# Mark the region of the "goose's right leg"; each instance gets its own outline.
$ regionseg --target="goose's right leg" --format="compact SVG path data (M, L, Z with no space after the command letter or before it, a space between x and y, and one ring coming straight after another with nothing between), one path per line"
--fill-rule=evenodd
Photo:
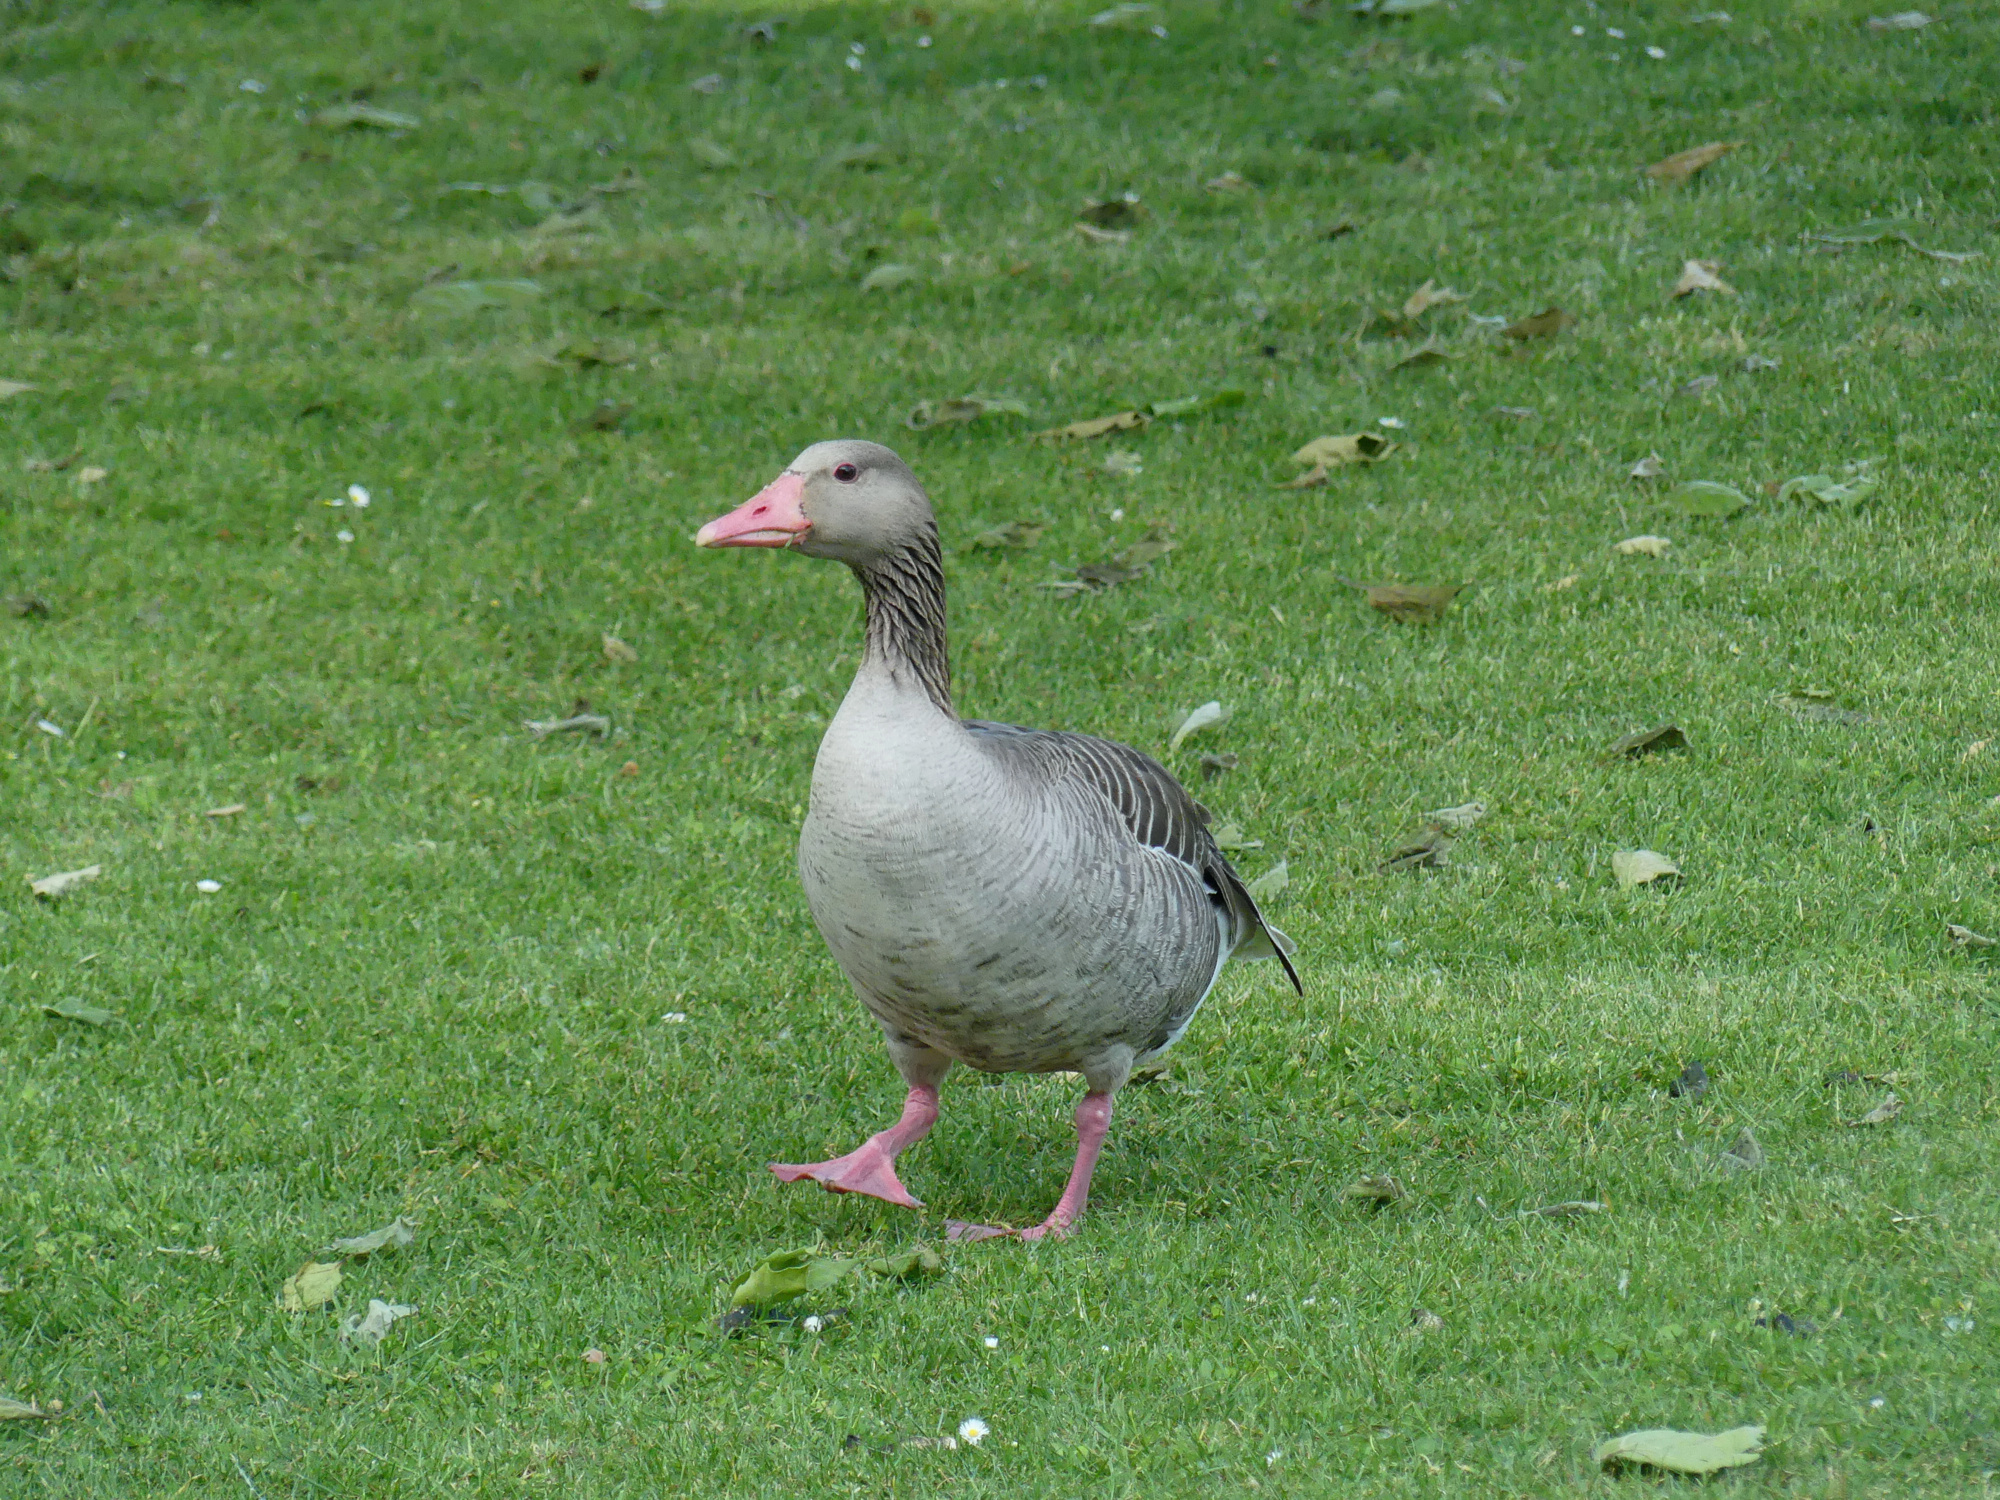
M893 1060L909 1087L901 1116L895 1125L876 1134L854 1152L827 1161L808 1164L769 1164L769 1170L786 1182L811 1179L830 1191L861 1193L904 1207L918 1208L922 1206L902 1185L894 1169L895 1157L928 1134L938 1116L938 1087L953 1061L947 1055L891 1036L886 1039Z

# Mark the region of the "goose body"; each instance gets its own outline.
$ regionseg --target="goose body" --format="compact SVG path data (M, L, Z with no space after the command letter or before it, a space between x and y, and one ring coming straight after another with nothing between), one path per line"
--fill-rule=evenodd
M1132 748L1088 736L958 718L950 701L941 559L928 499L902 460L881 446L848 440L811 446L769 488L696 538L706 545L785 545L848 562L862 581L868 644L854 682L820 744L798 866L814 922L863 1004L881 1025L890 1054L910 1087L902 1120L845 1158L772 1171L915 1206L893 1171L893 1159L935 1121L938 1084L955 1061L989 1072L1077 1071L1085 1078L1077 1167L1057 1211L1025 1236L1066 1232L1087 1201L1089 1176L1116 1094L1135 1065L1161 1055L1183 1032L1231 957L1279 957L1295 985L1298 977L1206 826L1206 815L1160 764ZM1013 1232L956 1224L967 1237Z

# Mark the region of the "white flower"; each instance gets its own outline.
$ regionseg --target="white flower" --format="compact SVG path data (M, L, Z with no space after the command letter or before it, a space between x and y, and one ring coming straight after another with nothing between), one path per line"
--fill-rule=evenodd
M850 55L845 60L846 65L850 70L858 72L862 70L863 65L858 56Z
M1886 1406L1886 1398L1877 1396L1870 1399L1868 1406L1872 1409L1881 1409Z
M1401 418L1390 416L1377 418L1378 425L1390 429L1402 429L1407 425Z
M220 882L213 879L201 879L196 882L196 887L198 891L212 894L220 891L222 887Z
M816 1335L824 1329L824 1321L819 1315L811 1315L804 1319L802 1325L805 1332Z
M1606 28L1606 35L1615 40L1622 40L1626 39L1626 34L1622 29L1616 28Z
M344 544L351 543L355 540L354 534L350 530L342 529L337 534L337 540Z
M683 1024L688 1020L686 1012L675 1011L664 1014L661 1018L662 1023L669 1024Z
M969 1446L979 1446L991 1432L986 1422L976 1416L967 1418L958 1426L958 1438Z
M1274 1468L1276 1464L1283 1456L1283 1449L1272 1449L1265 1457L1267 1468Z
M1586 33L1586 29L1580 25L1574 25L1570 28L1572 36L1583 37Z
M1124 511L1122 507L1112 509L1109 513L1109 519L1114 522L1120 521L1124 519Z
M255 94L264 94L267 90L267 85L256 79L244 79L238 85L239 91Z
M1000 1343L999 1337L990 1335L984 1337L983 1342L984 1346L990 1350L997 1350Z
M857 42L850 43L850 53L858 57L866 54L866 48L864 44Z
M916 45L921 49L926 49L932 46L932 38L928 35L922 35L917 40Z
M371 497L369 491L363 486L359 484L351 484L347 490L347 499L358 508L367 508L371 503Z
M1648 56L1656 60L1664 60L1667 56L1666 51L1658 46L1649 46L1645 50Z

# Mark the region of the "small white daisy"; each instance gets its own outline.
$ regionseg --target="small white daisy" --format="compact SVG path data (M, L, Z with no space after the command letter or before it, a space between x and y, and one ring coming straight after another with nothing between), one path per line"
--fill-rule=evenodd
M337 534L337 540L343 544L352 543L355 539L354 535L350 530L342 529Z
M1581 25L1573 25L1570 29L1573 36L1581 37L1586 35L1586 28Z
M220 891L222 887L220 882L213 879L201 879L196 882L197 890L204 893L212 894Z
M1614 40L1626 40L1626 34L1622 29L1616 28L1606 28L1606 35Z
M1664 60L1667 56L1666 50L1657 46L1650 45L1645 48L1647 56L1655 60Z
M674 1011L664 1014L661 1018L662 1023L669 1024L685 1024L688 1018L685 1012Z
M858 72L862 70L863 65L858 56L850 55L845 60L845 64L850 70Z
M371 503L371 497L369 491L363 486L359 484L351 484L347 490L347 498L356 508L367 508Z
M984 1337L983 1341L984 1347L990 1350L997 1350L1000 1343L999 1337L990 1335Z
M807 1334L819 1334L824 1328L824 1321L819 1315L811 1315L803 1320L802 1327Z
M1407 425L1401 418L1390 416L1384 416L1377 419L1378 425L1390 429L1404 429Z
M975 1416L966 1418L958 1427L958 1436L960 1440L970 1446L979 1446L990 1433L990 1428L985 1421Z
M1868 1402L1869 1409L1883 1409L1886 1405L1886 1398L1877 1395Z

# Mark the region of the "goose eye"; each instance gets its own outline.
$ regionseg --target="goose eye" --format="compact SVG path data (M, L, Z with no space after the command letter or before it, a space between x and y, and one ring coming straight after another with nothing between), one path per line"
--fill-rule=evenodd
M851 463L841 463L834 468L833 473L835 479L843 483L850 483L856 481L859 472L857 466Z

